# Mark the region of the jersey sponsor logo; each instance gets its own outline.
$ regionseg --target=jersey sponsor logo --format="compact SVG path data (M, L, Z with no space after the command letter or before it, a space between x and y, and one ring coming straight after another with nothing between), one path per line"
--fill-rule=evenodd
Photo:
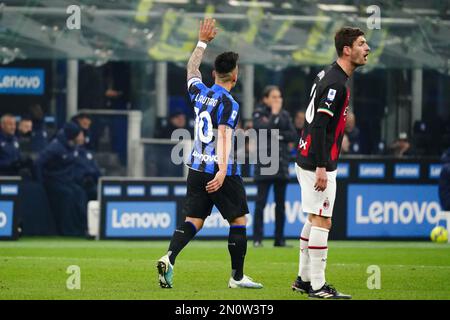
M198 159L203 162L211 162L213 161L217 163L218 161L218 156L216 155L212 156L212 155L201 154L196 150L194 150L192 154L192 156Z
M334 89L329 89L327 97L327 100L332 101L335 99L336 94L336 90Z
M204 105L211 106L215 107L217 105L218 101L218 99L211 98L200 94L197 94L194 101L199 102Z
M308 142L304 140L302 139L304 138L300 138L299 145L298 144L298 149L303 149L304 151L307 147Z
M311 141L311 136L309 133L307 137L306 138L306 142L305 140L303 145L302 143L303 148L300 148L300 144L299 146L299 150L301 150L300 154L305 157L309 156L308 155Z

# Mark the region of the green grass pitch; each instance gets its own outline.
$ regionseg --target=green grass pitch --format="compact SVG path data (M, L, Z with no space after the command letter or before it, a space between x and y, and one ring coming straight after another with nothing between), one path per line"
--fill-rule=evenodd
M175 299L209 299L218 300L267 299L282 300L293 299L304 300L309 298L291 290L290 286L298 272L298 242L294 240L287 241L293 248L273 248L271 240L265 240L263 248L253 248L249 242L246 260L245 273L266 286L261 290L228 289L227 284L230 272L230 263L226 241L192 241L177 258L173 289L162 289L158 287L156 261L167 249L168 241L92 241L81 239L39 238L24 238L14 242L0 242L0 299ZM343 292L351 294L356 299L450 299L450 245L418 242L330 241L327 269L327 281ZM69 276L66 272L69 265L78 265L81 271L81 290L67 290L66 281ZM370 265L378 265L381 272L381 288L369 290L367 284L370 275L367 271Z

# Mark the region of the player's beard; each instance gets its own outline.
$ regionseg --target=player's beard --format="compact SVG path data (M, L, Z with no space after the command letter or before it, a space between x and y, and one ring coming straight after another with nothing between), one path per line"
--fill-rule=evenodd
M366 61L364 61L364 56L362 59L362 62L359 62L359 61L355 59L356 60L352 61L352 63L356 69L357 68L363 66L368 62Z

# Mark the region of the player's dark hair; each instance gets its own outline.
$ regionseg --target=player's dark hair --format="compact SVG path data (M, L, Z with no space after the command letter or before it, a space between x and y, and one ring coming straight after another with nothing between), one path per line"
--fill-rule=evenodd
M229 73L233 71L235 69L237 65L237 61L239 57L238 53L233 52L229 51L231 52L225 52L217 56L215 60L214 67L215 71L220 75L224 75Z
M335 45L336 51L339 57L341 57L343 53L343 48L346 46L352 47L353 44L358 37L364 35L364 33L361 29L357 28L349 27L343 27L336 32L335 37Z

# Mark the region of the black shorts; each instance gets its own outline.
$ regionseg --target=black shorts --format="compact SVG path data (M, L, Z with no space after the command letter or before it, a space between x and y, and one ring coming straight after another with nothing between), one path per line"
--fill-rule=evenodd
M187 193L185 202L183 208L183 215L189 217L205 219L210 215L213 207L215 205L223 217L230 222L237 218L249 213L244 185L241 177L236 175L225 177L223 184L219 190L213 193L206 192L206 184L213 179L215 175L190 169L187 178Z

